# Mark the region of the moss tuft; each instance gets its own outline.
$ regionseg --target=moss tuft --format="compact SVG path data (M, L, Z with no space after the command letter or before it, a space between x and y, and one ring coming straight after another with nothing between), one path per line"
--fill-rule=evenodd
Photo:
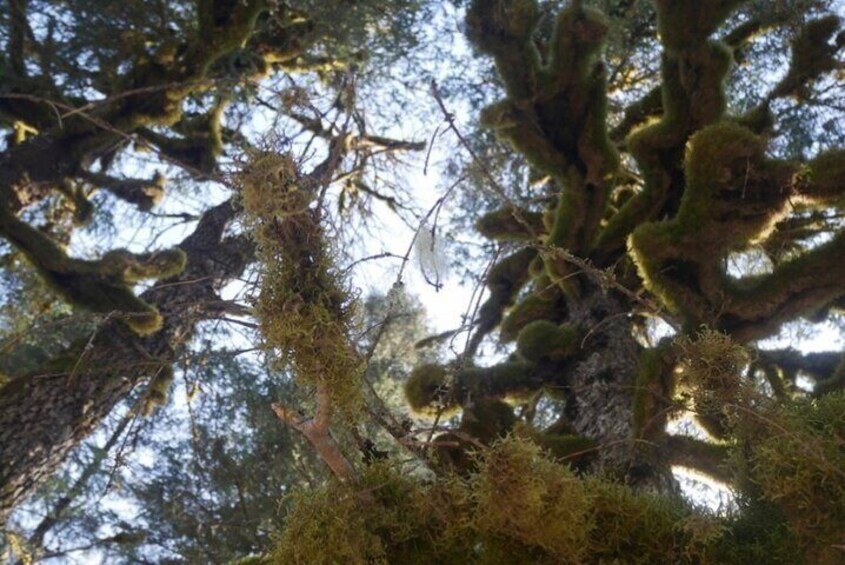
M528 361L535 362L549 361L558 362L563 360L572 355L578 349L580 334L575 328L569 325L559 325L547 320L536 320L526 325L519 333L517 340L517 350L522 357Z
M833 562L835 556L842 557L832 545L842 542L842 534L845 530L845 406L845 392L839 391L814 400L803 400L779 408L756 423L760 429L754 436L751 474L765 498L782 509L792 530L807 553L820 563Z
M157 407L164 406L167 401L169 389L174 379L174 373L171 366L167 365L162 365L158 371L153 377L150 382L143 400L141 411L144 416L149 416Z
M153 309L147 312L130 312L125 314L122 319L130 329L140 336L145 336L153 334L159 331L163 326L163 318L157 310Z
M506 343L517 339L519 332L530 323L538 320L549 319L553 320L560 316L560 298L555 290L552 297L548 297L535 293L529 294L507 312L500 326L500 339Z
M404 386L404 395L409 406L416 414L429 417L433 417L446 411L448 415L453 414L457 407L454 401L449 398L447 381L448 371L445 366L434 364L424 364L414 368Z
M304 383L321 385L328 392L332 406L345 416L351 418L360 413L363 403L361 384L363 372L362 359L352 342L355 306L353 296L335 266L335 257L320 221L320 212L313 207L316 196L310 185L302 185L296 165L290 155L257 151L238 178L242 201L263 267L261 290L255 307L267 348L279 355L280 363L292 365L297 379Z
M542 214L525 210L515 210L510 207L504 207L485 214L476 223L476 228L484 237L497 241L522 241L535 239L545 231L542 221Z
M136 282L149 279L159 279L172 277L182 272L187 265L187 256L179 247L151 253L135 254L123 249L111 250L104 255L101 261L102 272L128 282Z
M726 405L741 401L742 384L741 377L750 360L748 353L744 348L731 340L726 334L704 328L693 338L683 336L675 340L683 366L679 386L691 394L698 412L705 415L721 412Z
M486 456L472 485L476 509L476 523L480 533L517 541L527 546L537 547L563 563L578 563L585 552L590 520L590 499L581 481L571 472L545 458L537 446L527 441L506 438Z

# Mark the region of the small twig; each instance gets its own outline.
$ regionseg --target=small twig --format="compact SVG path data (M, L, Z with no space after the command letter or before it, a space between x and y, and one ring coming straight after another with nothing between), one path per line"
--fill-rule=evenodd
M320 457L328 466L337 478L344 481L354 478L355 472L351 464L341 451L335 440L330 436L329 427L331 411L331 398L325 385L317 385L317 404L314 417L309 419L302 419L298 413L289 409L278 403L273 403L271 407L278 418L305 436Z

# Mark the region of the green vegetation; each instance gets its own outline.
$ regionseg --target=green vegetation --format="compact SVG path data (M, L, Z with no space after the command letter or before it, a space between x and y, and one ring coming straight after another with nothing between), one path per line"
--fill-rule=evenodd
M62 558L71 552L111 562L588 564L621 563L840 563L845 556L845 356L818 331L845 335L845 99L842 88L845 33L839 5L829 0L509 0L85 1L11 0L0 18L0 239L0 556L13 562ZM477 292L456 328L427 337L422 308L403 290L412 277L414 244L421 263L439 251ZM732 495L720 508L705 508L683 494L689 477L703 477ZM404 165L434 170L447 156L442 179L417 187ZM421 131L432 144L383 136L397 124ZM378 279L385 296L360 300L354 281ZM431 209L417 209L416 191L441 189ZM142 510L129 521L113 502ZM447 295L453 282L426 280ZM453 34L465 31L469 50Z

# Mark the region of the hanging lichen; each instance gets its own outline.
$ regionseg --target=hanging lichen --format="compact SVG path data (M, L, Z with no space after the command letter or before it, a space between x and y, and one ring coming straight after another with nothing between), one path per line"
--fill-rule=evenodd
M292 363L297 379L306 384L319 384L327 390L333 406L350 417L361 408L361 391L362 359L352 344L354 300L336 269L331 249L320 221L321 211L315 207L315 187L303 181L290 154L260 153L254 156L239 178L242 203L247 214L262 266L260 289L256 302L256 312L267 347L280 355L281 361Z

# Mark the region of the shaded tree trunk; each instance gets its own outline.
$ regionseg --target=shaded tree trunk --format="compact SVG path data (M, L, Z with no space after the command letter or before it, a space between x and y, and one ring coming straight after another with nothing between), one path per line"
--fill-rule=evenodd
M89 435L118 403L125 399L136 385L171 364L178 352L191 338L198 322L220 313L217 289L242 273L252 254L251 244L244 238L223 238L224 229L236 211L228 201L211 209L203 216L194 232L179 245L188 257L188 267L179 276L158 283L142 295L145 300L156 306L165 318L164 328L152 336L141 338L115 320L107 320L88 342L75 345L40 371L15 379L0 390L0 524L5 521L13 507L27 498L62 462L70 451Z
M643 348L634 337L634 327L630 304L622 298L587 281L577 299L570 300L568 306L568 322L585 330L581 347L588 354L576 363L568 378L569 393L565 410L565 415L577 433L592 439L599 445L597 466L623 474L627 483L634 487L664 493L678 492L678 486L672 474L670 464L657 445L650 441L643 441L635 423L635 409L638 393L651 394L651 391L639 391L638 379Z

